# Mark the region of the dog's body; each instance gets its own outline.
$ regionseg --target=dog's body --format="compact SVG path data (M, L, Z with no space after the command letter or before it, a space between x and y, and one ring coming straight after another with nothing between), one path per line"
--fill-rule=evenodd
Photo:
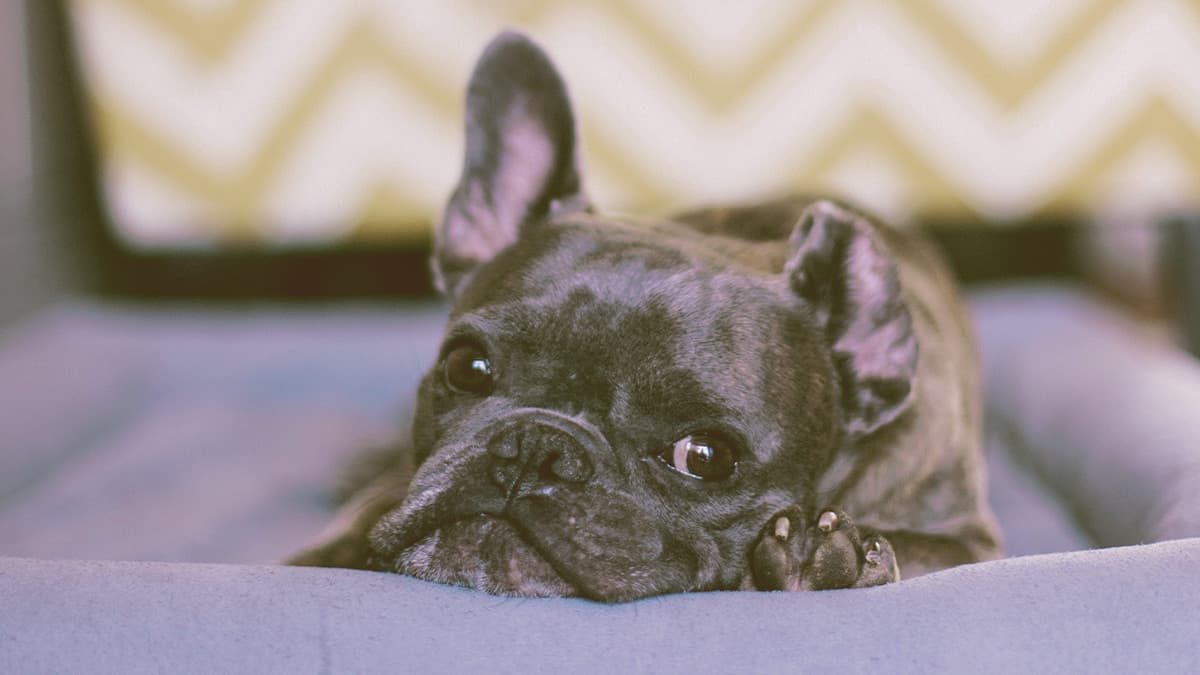
M949 275L934 253L919 241L827 200L783 199L729 209L705 209L656 223L597 216L583 193L572 118L564 87L544 54L521 36L505 33L482 56L468 91L467 150L463 178L447 209L434 254L435 273L452 306L445 347L420 387L412 444L389 457L323 541L292 562L381 569L513 595L579 595L609 601L691 590L749 588L798 590L872 585L998 555L996 531L984 497L978 382L970 329Z

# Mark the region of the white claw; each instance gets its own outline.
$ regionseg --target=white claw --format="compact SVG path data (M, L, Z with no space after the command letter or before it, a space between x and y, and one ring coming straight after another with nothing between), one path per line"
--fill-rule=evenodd
M781 516L775 521L774 535L777 539L784 540L788 538L790 531L790 520L785 516Z
M836 513L832 511L825 511L820 516L818 522L818 528L823 532L827 533L831 532L838 527L838 517Z
M873 540L868 544L868 549L865 553L865 559L868 564L873 565L879 565L882 560L882 548L881 543L877 540Z

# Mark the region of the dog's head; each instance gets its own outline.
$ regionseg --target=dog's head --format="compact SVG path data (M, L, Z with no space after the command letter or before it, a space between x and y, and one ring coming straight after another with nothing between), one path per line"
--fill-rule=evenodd
M433 265L438 284L451 302L451 318L438 361L422 382L414 430L418 468L405 504L382 518L369 535L377 565L386 569L505 594L582 596L615 601L669 592L738 587L746 573L748 550L760 528L777 509L814 500L814 482L837 448L895 418L910 398L915 346L894 273L869 226L856 215L824 201L811 206L780 241L743 246L738 257L728 253L733 242L668 223L642 225L594 215L583 190L575 125L564 84L544 54L526 38L507 32L486 48L468 89L465 165L437 236Z

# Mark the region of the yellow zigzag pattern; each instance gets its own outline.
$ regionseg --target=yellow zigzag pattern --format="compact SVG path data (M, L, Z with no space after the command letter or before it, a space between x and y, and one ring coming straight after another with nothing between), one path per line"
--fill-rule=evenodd
M252 23L259 18L269 0L239 0L230 4L226 9L206 12L191 10L178 3L167 0L117 0L122 4L167 35L183 48L189 51L195 60L211 64L220 64L243 37Z
M272 228L263 201L293 157L295 148L349 77L368 69L445 116L457 128L463 81L451 81L402 49L374 23L369 4L348 2L344 11L356 17L299 89L241 167L234 171L215 170L160 127L134 113L136 105L92 78L91 101L108 171L132 165L154 175L205 208L210 221L195 224L220 241L256 241ZM525 3L459 2L454 11L496 25L523 25L535 34L553 31L557 16L576 5L601 13L655 57L656 66L682 88L705 115L727 120L849 3L828 0L800 5L770 40L756 46L737 71L716 75L703 69L670 31L637 0L588 3L581 0L539 0ZM889 10L901 12L940 59L970 79L1002 113L1019 111L1130 3L1119 0L1087 0L1033 58L1017 66L1000 62L934 0L887 3ZM903 170L917 207L965 211L980 209L957 176L949 175L923 151L939 139L907 137L874 102L859 100L848 117L793 166L780 185L804 189L825 186L831 173L852 153L867 150ZM1088 203L1105 187L1105 178L1147 140L1160 140L1182 158L1193 195L1200 195L1200 130L1166 98L1133 92L1144 99L1116 131L1090 150L1074 171L1052 187L1048 200L1015 206L1014 213L1045 208L1066 208ZM224 10L191 11L177 0L73 0L78 33L88 33L89 5L105 5L135 18L149 34L172 43L209 77L219 75L265 15L273 0L232 0ZM686 199L675 183L635 160L623 145L638 142L624 128L581 110L588 165L617 180L627 208L666 208ZM378 184L363 186L364 203L347 206L346 215L359 223L354 238L421 237L430 217L431 198L380 178ZM371 133L387 133L395 121L389 120ZM1199 23L1200 8L1192 1L1186 5ZM84 41L84 47L103 48L99 41ZM473 54L481 45L458 45ZM1200 101L1200 91L1190 91L1189 100ZM459 37L446 35L448 46ZM637 91L638 98L655 92Z
M214 208L220 239L256 239L263 224L260 209L261 198L286 162L293 144L305 131L346 75L366 66L382 68L397 85L412 89L441 109L452 110L459 106L459 92L417 69L410 68L364 19L353 26L287 107L288 113L275 125L257 148L251 160L237 172L224 173L207 169L180 150L169 140L153 133L112 97L97 96L92 102L97 112L101 140L117 161L128 161L145 165ZM367 210L390 219L386 204L409 205L414 201L412 196L395 194L381 186L375 186ZM210 49L215 43L207 39L188 43L191 49ZM139 4L157 4L147 0L121 0ZM263 0L246 0L247 4L258 3Z

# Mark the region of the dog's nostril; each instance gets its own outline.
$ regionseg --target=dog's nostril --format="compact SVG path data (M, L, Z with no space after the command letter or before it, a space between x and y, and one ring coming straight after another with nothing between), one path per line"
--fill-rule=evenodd
M540 480L544 482L551 482L555 481L561 477L557 466L559 463L559 454L556 452L550 452L542 461L538 467L538 475Z

